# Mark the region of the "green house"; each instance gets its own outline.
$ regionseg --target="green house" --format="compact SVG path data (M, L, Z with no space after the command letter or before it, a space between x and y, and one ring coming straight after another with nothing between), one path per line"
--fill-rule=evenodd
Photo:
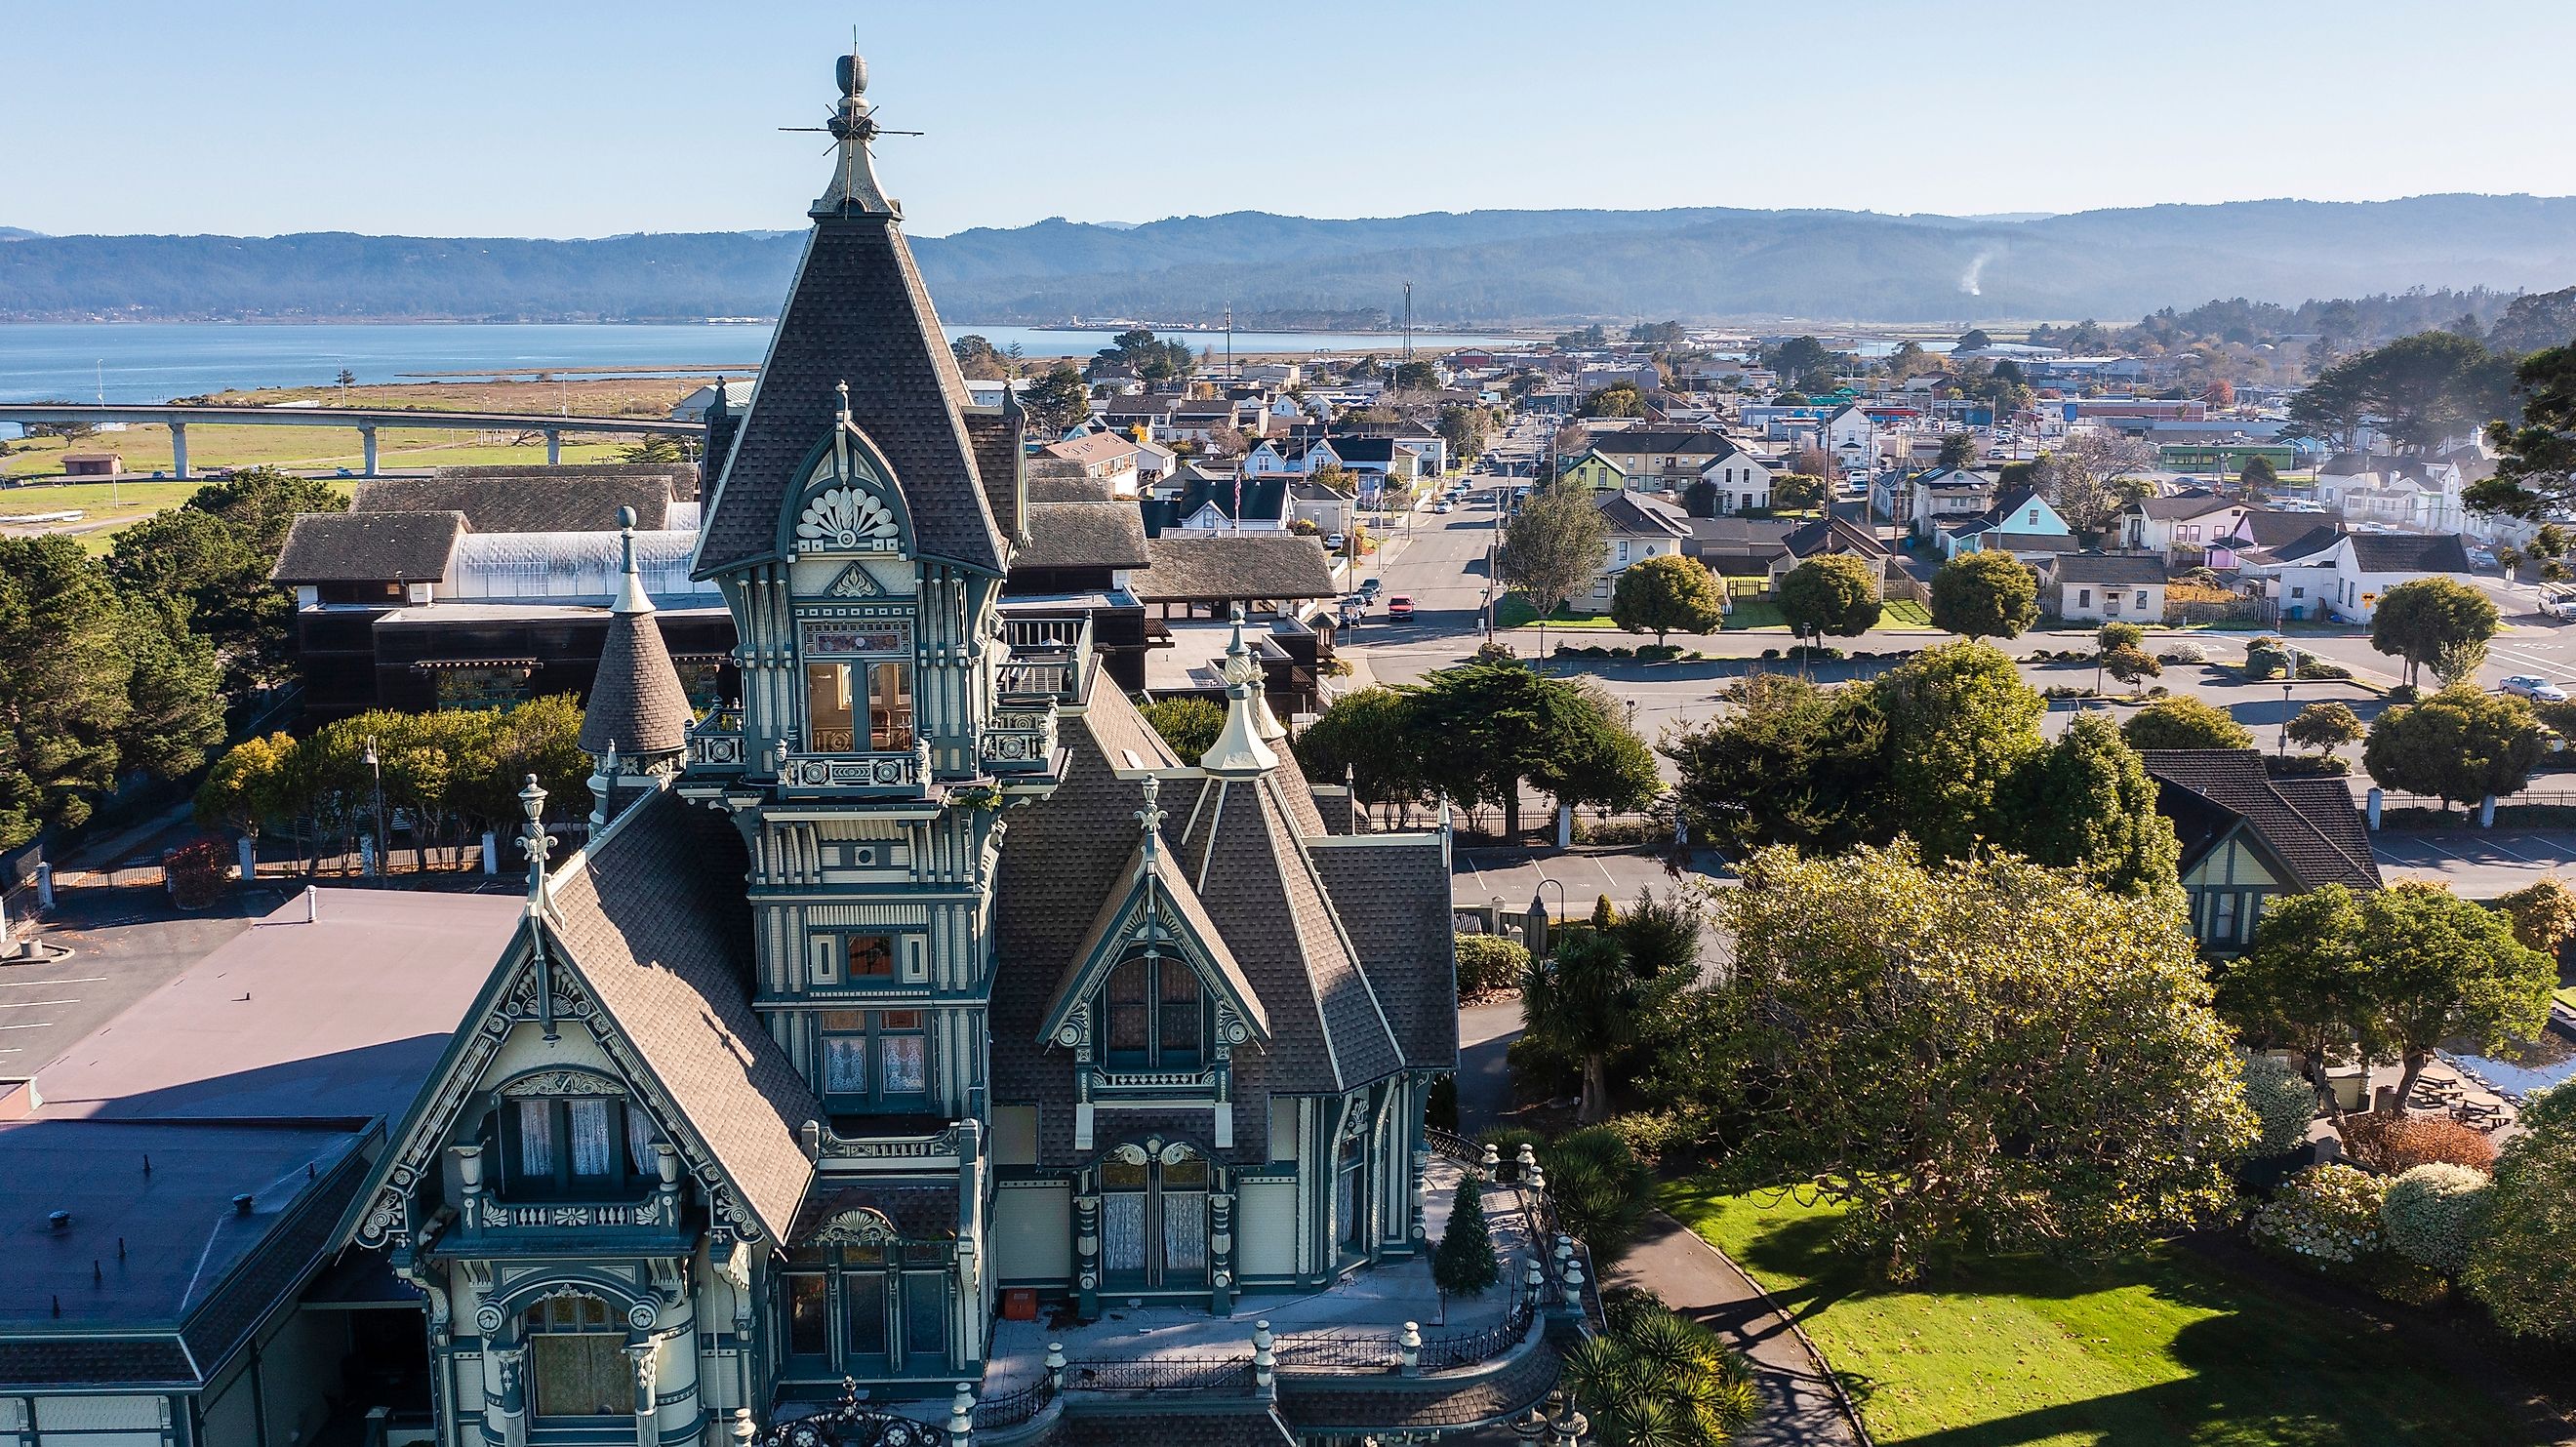
M2257 749L2143 750L2142 759L2159 786L2158 809L2172 822L2181 844L2180 879L2188 897L2192 932L2208 953L2233 954L2246 948L2270 899L2338 883L2357 890L2378 889L2382 882L2364 823L2345 780L2338 776L2272 778Z

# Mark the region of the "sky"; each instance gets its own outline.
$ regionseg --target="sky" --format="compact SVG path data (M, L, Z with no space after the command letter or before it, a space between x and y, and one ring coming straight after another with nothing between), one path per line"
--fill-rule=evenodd
M1022 3L585 0L256 0L9 0L0 33L15 58L0 85L0 224L53 233L374 233L535 236L796 228L828 170L824 137L778 129L821 124L833 99L831 60L857 35L885 127L926 132L879 142L878 172L917 235L1066 218L1130 222L1249 209L1335 218L1499 208L1732 206L1990 214L2282 197L2356 201L2445 191L2576 194L2576 91L2563 72L2576 47L2576 3L2158 0L2153 5L1859 0L1676 4L1284 0L1280 3Z

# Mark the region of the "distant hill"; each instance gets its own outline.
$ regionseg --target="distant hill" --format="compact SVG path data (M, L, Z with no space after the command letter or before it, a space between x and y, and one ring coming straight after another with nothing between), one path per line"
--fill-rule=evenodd
M1754 319L1771 316L1930 322L2012 318L2131 319L2157 307L2223 296L2287 302L2427 286L2552 290L2576 281L2576 199L2449 195L2364 203L2271 201L2099 211L2018 219L1730 209L1499 211L1326 221L1249 212L1127 225L1050 221L914 241L942 315L962 322L1045 323L1081 318L1212 319L1230 302L1238 314L1396 310L1402 282L1413 280L1416 321L1436 325L1635 318ZM767 314L777 309L803 233L646 234L577 241L372 237L334 232L276 237L25 237L0 250L0 318L642 320Z
M43 234L34 231L11 227L0 227L0 241L9 241L38 238Z

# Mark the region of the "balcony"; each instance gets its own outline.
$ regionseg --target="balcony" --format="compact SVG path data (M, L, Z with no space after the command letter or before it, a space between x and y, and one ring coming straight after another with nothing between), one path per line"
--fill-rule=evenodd
M726 706L713 711L693 728L689 736L688 767L707 772L739 772L748 765L743 729L743 713L739 706Z
M504 1201L486 1180L482 1146L451 1147L459 1188L453 1241L456 1247L477 1252L503 1251L514 1245L538 1250L559 1249L568 1239L589 1243L630 1234L675 1241L686 1238L686 1185L676 1150L666 1144L655 1146L656 1185L642 1199Z

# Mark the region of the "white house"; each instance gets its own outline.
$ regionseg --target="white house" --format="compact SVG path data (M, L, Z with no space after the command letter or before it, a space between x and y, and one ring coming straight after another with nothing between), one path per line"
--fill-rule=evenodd
M1937 538L1944 525L1963 523L1985 512L1993 504L1998 483L1993 476L1955 468L1938 468L1914 475L1906 484L1909 493L1904 516L1921 539Z
M1595 500L1608 527L1602 560L1589 588L1568 599L1568 606L1575 612L1598 614L1609 610L1619 574L1648 557L1681 555L1691 534L1688 516L1682 509L1659 499L1630 491L1600 493Z
M2354 533L2330 523L2287 545L2248 553L2239 558L2243 575L2261 579L2286 618L2316 618L2321 611L2340 621L2365 625L2373 620L2379 599L2395 586L2426 577L2466 575L2472 570L2463 542L2457 534Z
M2320 462L2314 485L2318 502L2354 521L2441 531L2456 531L2464 522L2462 470L2456 462L2435 458L2380 456L2342 452Z
M2122 620L2151 623L2161 622L2165 616L2167 567L2164 557L2147 553L2111 554L2080 552L2056 556L2042 566L2044 590L2057 616L2068 622Z
M2201 487L2166 495L2141 498L2126 508L2118 521L2123 546L2198 561L2215 543L2235 535L2249 509L2245 501L2222 497Z
M1718 514L1727 515L1751 509L1766 509L1771 506L1772 468L1753 454L1730 444L1727 451L1699 468L1699 480L1710 484L1716 489Z

